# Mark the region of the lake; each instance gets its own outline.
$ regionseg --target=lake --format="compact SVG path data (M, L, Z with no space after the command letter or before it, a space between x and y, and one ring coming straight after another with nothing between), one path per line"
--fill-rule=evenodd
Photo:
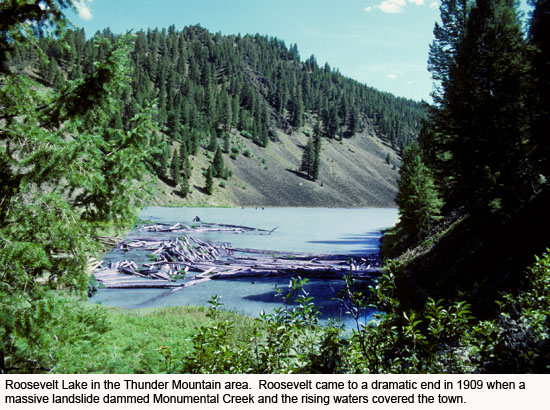
M203 240L218 243L231 243L232 247L275 250L283 252L294 252L344 254L356 255L378 253L382 230L392 226L397 222L397 209L389 208L348 209L308 208L183 208L147 207L140 213L140 219L157 223L179 223L192 225L194 218L198 216L202 222L238 225L270 230L275 229L271 234L220 232L211 232L192 235ZM192 305L206 305L212 295L220 295L226 309L247 315L257 317L261 311L271 312L275 307L280 306L280 300L276 295L275 286L288 287L289 278L270 278L241 278L207 281L174 293L165 289L101 289L91 298L90 302L125 308L135 308ZM321 308L321 319L336 318L346 322L346 315L339 303L333 300L343 285L343 280L311 279L307 289L317 306ZM113 251L105 256L105 262L130 259L140 263L146 261L146 255L132 252L123 254ZM128 238L138 239L144 237L172 238L178 235L171 233L156 233L133 231L129 233Z

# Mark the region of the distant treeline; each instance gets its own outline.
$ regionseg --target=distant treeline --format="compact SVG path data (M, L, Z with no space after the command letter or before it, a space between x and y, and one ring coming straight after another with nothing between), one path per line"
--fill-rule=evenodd
M314 56L302 62L296 45L286 46L284 42L276 38L258 35L231 35L213 34L199 26L186 27L180 32L173 25L166 29L150 29L135 33L135 43L131 56L133 70L131 86L120 95L124 115L112 119L113 125L127 128L129 121L147 101L158 99L158 123L170 140L185 144L187 153L196 154L202 141L208 141L211 135L220 136L225 133L237 130L264 148L275 136L274 130L278 128L288 132L303 126L306 116L315 116L322 121L323 137L339 139L351 136L360 130L368 123L397 150L407 147L418 135L425 112L423 104L374 89L344 76L327 64L320 68ZM95 61L102 61L110 45L120 37L107 29L97 33L92 40L86 40L84 29L68 31L62 39L44 38L38 43L48 58L39 59L37 50L31 47L18 47L13 54L12 63L21 70L33 68L39 76L53 87L61 89L67 80L75 80L91 72Z

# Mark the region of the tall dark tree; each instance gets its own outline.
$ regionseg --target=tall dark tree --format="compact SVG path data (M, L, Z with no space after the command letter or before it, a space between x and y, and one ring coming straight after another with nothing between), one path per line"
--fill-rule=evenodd
M300 171L304 172L309 178L311 177L315 155L315 149L313 143L313 139L309 138L306 145L304 150L302 156Z
M293 97L292 104L291 121L291 125L297 128L301 127L303 123L304 107L302 92L301 87L298 87Z
M173 182L177 187L181 181L181 173L180 156L177 149L175 150L174 150L170 167L170 176Z
M437 157L443 160L440 164L447 176L445 189L446 199L452 202L458 201L465 204L469 212L476 213L490 209L497 213L506 214L527 197L532 178L526 162L526 133L527 117L525 92L528 88L526 82L529 67L526 63L525 52L526 46L515 4L512 0L479 0L469 13L465 30L454 46L456 50L449 64L442 64L437 76L448 74L448 79L442 81L442 97L432 118L433 122L432 136L437 136Z
M213 176L219 178L224 178L226 174L226 171L224 162L222 152L219 146L218 147L215 153L212 164L213 172Z
M435 82L436 88L433 94L436 103L439 103L445 88L450 75L450 69L455 55L457 51L457 45L463 38L466 28L469 13L476 0L442 0L440 6L440 14L441 24L436 21L433 33L434 35L434 40L430 46L428 62L428 70L430 71Z
M121 225L135 217L135 206L147 191L142 184L151 152L149 141L158 131L151 120L153 112L150 108L137 113L128 129L115 129L109 126L109 119L122 114L116 100L130 82L129 39L124 37L103 46L102 58L80 81L64 85L63 94L46 89L25 74L14 75L9 69L7 53L15 47L34 47L39 39L51 34L61 36L67 23L62 11L73 3L63 0L44 0L39 2L29 1L3 1L0 10L0 131L2 140L0 154L0 301L0 373L15 372L20 373L47 372L54 366L59 346L69 342L67 336L50 333L51 327L59 326L79 307L59 294L52 294L51 288L63 288L84 296L88 286L87 259L96 249L94 237L99 234L99 223ZM81 311L89 326L99 325L92 313Z
M316 126L314 127L313 138L313 143L314 153L312 167L310 176L313 181L317 180L319 176L320 167L321 159L322 141L321 128L321 123L317 122Z
M532 0L534 8L531 18L529 33L529 43L534 47L532 63L533 67L533 86L534 94L531 106L533 120L532 121L532 128L533 138L535 145L535 152L537 163L536 167L539 171L546 179L550 179L550 139L548 135L548 130L550 130L550 18L550 0Z
M435 223L440 217L440 211L442 203L438 196L434 182L430 171L422 161L421 150L418 143L414 142L404 150L401 167L399 171L398 190L396 198L396 202L399 207L399 214L400 218L398 227L402 228L404 235L414 241L421 239L431 230Z
M181 195L185 198L190 192L190 185L189 180L188 178L184 176L179 186L179 190Z
M208 195L212 195L214 191L214 178L213 173L214 175L213 167L209 166L206 171L205 176L205 190Z

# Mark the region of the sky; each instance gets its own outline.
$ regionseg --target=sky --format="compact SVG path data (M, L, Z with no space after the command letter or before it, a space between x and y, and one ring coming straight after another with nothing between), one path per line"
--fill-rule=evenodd
M326 62L344 75L378 89L411 99L431 101L432 79L426 68L429 46L433 38L433 26L439 15L439 2L435 0L197 0L73 0L78 13L67 13L74 25L84 28L88 37L108 26L114 34L150 28L166 28L173 23L179 31L186 26L199 24L213 33L232 34L260 34L276 37L285 41L287 45L296 44L303 61L313 54L321 66Z

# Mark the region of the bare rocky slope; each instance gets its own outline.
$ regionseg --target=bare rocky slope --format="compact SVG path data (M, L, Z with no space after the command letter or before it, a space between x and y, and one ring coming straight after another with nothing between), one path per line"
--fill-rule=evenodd
M193 173L191 180L192 192L185 198L180 197L176 189L160 181L155 183L155 195L151 202L152 205L189 206L250 206L331 207L395 207L396 182L398 175L397 167L393 163L398 164L398 155L386 142L379 138L371 127L365 126L362 132L342 141L323 139L320 173L318 181L312 181L304 177L299 171L303 149L308 138L303 132L295 132L289 135L277 130L277 141L270 143L267 148L261 148L236 133L232 135L233 142L240 139L243 149L235 160L224 154L225 165L233 171L233 176L226 181L217 178L214 195L207 195L204 190L205 182L204 171L211 161L211 153L201 148L199 155L192 157ZM392 160L392 164L385 162L388 152ZM247 150L251 153L249 157L242 154Z

